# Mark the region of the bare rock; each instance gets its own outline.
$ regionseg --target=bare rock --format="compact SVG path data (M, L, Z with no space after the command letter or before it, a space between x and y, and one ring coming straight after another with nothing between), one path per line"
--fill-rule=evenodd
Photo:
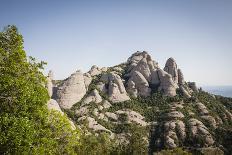
M180 85L184 85L185 83L184 76L181 70L182 69L179 69L177 70L178 74L178 84Z
M164 71L165 71L172 76L173 81L176 85L178 82L178 76L177 65L174 59L173 58L169 58L166 62L164 69Z
M74 104L78 102L83 98L86 93L86 88L83 73L82 75L81 71L77 71L77 72L73 74L67 79L63 82L62 86L58 88L57 93L57 100L61 107L65 109L70 109Z
M176 94L176 90L177 86L176 85L172 79L172 76L166 72L160 69L157 70L160 81L160 83L159 90L164 92L165 95L170 96L175 96Z
M136 71L132 74L132 75L128 81L127 89L130 94L136 97L137 95L147 97L145 96L150 96L151 90L149 87L149 85L146 79L145 78L140 72ZM137 91L135 89L136 87Z
M88 89L88 88L92 80L92 78L90 74L89 73L85 73L84 76L84 81L86 89L87 91Z
M144 117L140 114L139 113L129 109L125 109L127 110L120 110L116 111L116 114L127 114L129 123L132 122L134 122L142 126L147 126L147 122L144 121Z
M51 98L48 102L47 106L49 110L55 110L60 112L60 113L64 114L56 100L52 99Z
M189 120L190 129L191 133L194 137L202 139L204 141L204 145L208 147L208 146L212 146L214 143L214 141L211 134L209 132L207 127L200 121L196 119L193 118Z
M83 99L83 104L89 104L91 102L98 103L102 102L102 97L101 97L96 89L94 89L91 93L87 95L87 97Z
M102 72L101 68L100 68L95 65L93 65L88 73L92 76L95 76L101 74Z
M209 113L206 106L203 104L199 102L200 103L196 103L198 109L200 113L200 115L208 115Z

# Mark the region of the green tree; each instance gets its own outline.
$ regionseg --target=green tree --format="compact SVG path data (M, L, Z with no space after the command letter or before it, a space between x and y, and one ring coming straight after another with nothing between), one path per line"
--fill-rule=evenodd
M71 129L71 127L67 118L55 112L48 112L46 104L49 98L48 93L44 86L46 80L41 71L43 68L44 62L36 62L34 58L30 57L28 58L23 48L23 37L18 32L17 28L14 26L8 26L0 34L0 154L47 154L68 153L74 153L74 150L77 145L74 140L78 138L77 131Z

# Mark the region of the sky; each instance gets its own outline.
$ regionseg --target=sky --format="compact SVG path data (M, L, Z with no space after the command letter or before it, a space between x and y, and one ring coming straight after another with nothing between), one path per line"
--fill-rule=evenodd
M3 30L4 26L12 24L17 26L24 39L24 47L28 55L47 62L48 64L45 69L45 74L49 70L53 70L55 79L63 79L68 77L72 73L79 69L86 73L94 64L100 67L113 66L126 61L129 56L137 51L148 51L154 60L158 62L160 67L163 68L167 59L173 56L184 75L186 81L196 81L198 85L232 85L232 0L139 0L63 0L0 0L0 29Z

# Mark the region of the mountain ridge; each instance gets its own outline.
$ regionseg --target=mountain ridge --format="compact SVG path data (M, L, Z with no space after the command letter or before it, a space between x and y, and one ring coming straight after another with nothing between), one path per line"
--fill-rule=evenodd
M173 149L179 147L183 147L192 150L207 148L218 149L227 152L231 150L217 142L217 136L215 135L218 131L221 125L231 126L232 120L231 109L227 110L225 106L231 107L229 104L225 105L222 98L210 94L198 89L195 82L185 82L184 75L173 58L169 58L166 63L164 69L161 69L156 61L145 51L141 52L137 51L129 57L127 61L116 66L100 68L94 65L88 72L83 73L79 70L64 80L55 81L51 71L48 76L47 88L50 96L60 111L64 111L79 129L86 130L88 134L98 135L103 132L109 134L110 138L117 141L114 143L128 145L135 132L136 127L141 133L139 141L143 143L149 154L165 149ZM228 99L230 103L232 99Z

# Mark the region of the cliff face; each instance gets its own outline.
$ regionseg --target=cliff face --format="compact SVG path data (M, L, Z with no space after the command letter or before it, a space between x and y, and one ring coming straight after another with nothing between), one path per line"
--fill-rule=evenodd
M227 108L222 99L198 89L195 82L185 82L184 75L173 58L169 58L166 63L164 69L161 69L156 61L154 61L146 51L134 53L126 62L113 67L101 68L94 66L86 74L79 71L73 74L65 80L55 83L50 73L47 86L52 99L49 107L67 112L67 113L79 128L85 129L90 133L98 133L105 132L110 134L111 138L119 142L127 143L128 139L133 133L133 125L138 126L144 133L144 141L151 152L167 148L171 149L178 147L194 148L215 147L220 147L220 149L226 149L228 148L218 141L217 133L224 126L231 129L232 119L231 109Z

